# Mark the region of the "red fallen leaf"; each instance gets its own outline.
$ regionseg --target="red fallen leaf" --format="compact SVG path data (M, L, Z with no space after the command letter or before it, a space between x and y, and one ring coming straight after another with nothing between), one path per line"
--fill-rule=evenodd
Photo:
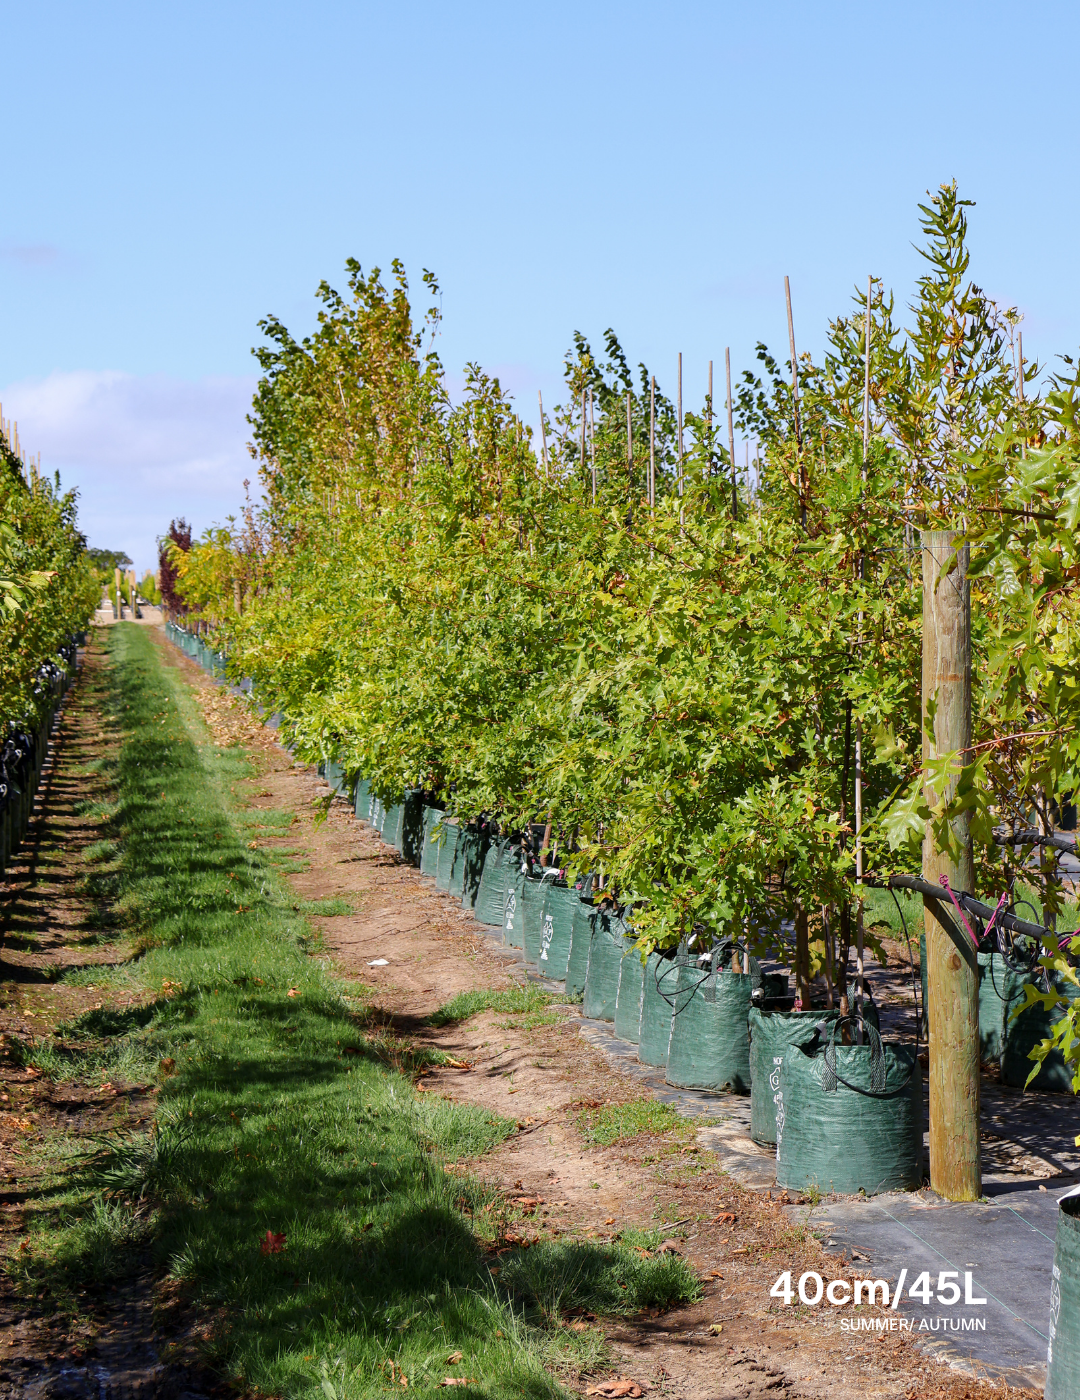
M712 1223L735 1223L736 1219L736 1214L729 1212L723 1212L712 1218Z
M630 1400L637 1400L645 1394L640 1384L630 1378L618 1377L610 1381L604 1382L587 1388L586 1395L605 1397L605 1400L622 1400L622 1397L630 1397Z
M282 1251L286 1243L286 1235L282 1233L275 1233L268 1229L260 1244L260 1249L263 1254L274 1254Z
M680 1255L679 1241L673 1238L668 1238L661 1242L656 1251L658 1255Z

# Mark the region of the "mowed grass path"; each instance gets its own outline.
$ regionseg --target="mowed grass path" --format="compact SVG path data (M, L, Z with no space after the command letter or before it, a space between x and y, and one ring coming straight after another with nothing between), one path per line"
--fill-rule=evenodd
M153 637L131 624L107 630L108 664L102 706L120 734L113 769L116 803L102 836L116 843L117 906L141 953L112 976L147 988L149 1004L123 1017L84 1019L36 1057L40 1069L59 1078L100 1073L103 1063L161 1078L155 1131L148 1140L118 1142L65 1172L63 1190L34 1214L34 1260L9 1263L26 1285L72 1296L153 1252L157 1266L210 1322L209 1356L230 1377L265 1392L330 1400L435 1386L447 1377L468 1378L467 1391L496 1397L561 1395L559 1376L598 1359L602 1339L563 1328L550 1309L577 1306L624 1313L694 1297L697 1283L679 1258L649 1258L642 1239L605 1245L573 1241L547 1245L529 1262L507 1254L493 1270L489 1248L508 1228L507 1204L480 1183L448 1168L501 1142L516 1126L484 1110L414 1093L407 1050L368 1028L362 987L349 989L309 952L311 932L277 871L249 842L264 813L246 813L233 796L236 782L253 774L243 750L216 748L178 671L162 666Z

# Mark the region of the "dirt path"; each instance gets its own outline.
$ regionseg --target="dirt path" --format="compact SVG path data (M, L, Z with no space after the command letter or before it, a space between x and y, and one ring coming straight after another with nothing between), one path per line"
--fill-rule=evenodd
M510 987L523 977L518 953L497 945L460 906L407 865L338 799L320 826L313 814L330 790L307 766L297 763L244 706L163 641L167 664L180 668L199 695L205 717L219 743L243 743L257 758L260 775L244 785L252 808L295 814L287 829L269 818L260 845L282 865L299 900L346 899L353 912L313 920L322 932L320 951L338 974L369 987L389 1035L442 1050L462 1067L437 1068L422 1076L421 1090L483 1105L518 1119L520 1132L472 1168L531 1209L531 1237L578 1235L602 1240L629 1228L663 1228L705 1281L705 1297L692 1307L615 1326L607 1330L615 1367L650 1392L680 1400L775 1396L845 1399L1031 1394L972 1381L927 1358L906 1339L889 1333L872 1340L840 1332L839 1317L801 1316L771 1300L768 1289L782 1270L817 1268L828 1277L858 1277L854 1262L824 1257L817 1239L793 1226L772 1194L743 1190L686 1134L647 1135L605 1148L589 1142L582 1129L590 1110L641 1100L642 1085L579 1035L577 1011L569 1006L539 1019L484 1012L467 1021L435 1030L426 1020L460 992Z

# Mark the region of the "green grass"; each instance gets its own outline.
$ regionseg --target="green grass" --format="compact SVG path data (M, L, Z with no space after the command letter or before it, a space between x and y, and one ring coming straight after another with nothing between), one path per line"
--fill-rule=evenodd
M433 1013L428 1023L437 1028L466 1020L484 1011L490 1010L507 1015L534 1015L541 1012L558 998L531 984L503 990L479 990L460 993Z
M632 1140L643 1135L664 1136L671 1134L688 1141L694 1136L693 1125L678 1114L671 1105L648 1098L643 1098L582 1111L578 1119L579 1130L587 1142L604 1147Z
M88 864L100 864L112 860L118 853L118 847L116 842L108 840L99 840L88 845L83 851L82 858Z
M864 923L868 930L876 927L881 934L904 944L904 920L917 958L918 954L918 940L923 930L923 913L921 897L908 891L897 890L895 894L903 914L902 920L891 891L867 886L864 901Z
M81 1159L63 1138L52 1143L53 1176L25 1213L30 1245L9 1255L5 1267L16 1286L76 1307L78 1294L133 1270L151 1247L158 1271L183 1284L187 1298L210 1324L206 1345L215 1364L236 1382L265 1393L338 1400L386 1393L391 1367L409 1376L409 1389L432 1387L448 1373L446 1355L460 1349L465 1360L453 1373L472 1376L485 1396L533 1400L564 1394L556 1377L599 1358L598 1337L544 1325L555 1309L576 1305L615 1312L682 1299L695 1285L687 1270L669 1260L649 1262L633 1242L546 1245L493 1259L500 1213L493 1191L452 1164L481 1154L517 1129L491 1111L416 1094L409 1072L426 1056L377 1028L320 963L306 955L314 937L271 863L248 845L249 825L231 814L230 793L252 772L242 751L215 748L178 673L161 667L148 632L123 623L105 634L111 664L98 683L102 707L118 726L115 821L124 838L116 902L127 937L144 950L134 962L67 974L84 985L136 982L146 991L145 1004L127 1011L88 1013L34 1052L46 1074L71 1078L160 1076L156 1126L151 1138L116 1137ZM443 1024L487 1006L512 1014L535 1014L545 994L524 989L443 1007Z
M294 910L311 916L328 917L337 917L350 915L355 912L353 904L347 899L340 897L328 897L324 898L308 900L292 906Z

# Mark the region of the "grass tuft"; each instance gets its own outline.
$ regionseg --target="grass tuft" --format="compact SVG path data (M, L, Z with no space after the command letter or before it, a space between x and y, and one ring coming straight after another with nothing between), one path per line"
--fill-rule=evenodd
M477 990L460 993L429 1016L429 1024L437 1028L464 1021L486 1010L512 1015L537 1014L558 998L532 984L501 990Z
M671 1105L647 1097L626 1102L585 1109L578 1117L579 1131L587 1142L604 1147L630 1141L645 1135L658 1136L672 1136L689 1141L694 1135L693 1125L678 1114Z

